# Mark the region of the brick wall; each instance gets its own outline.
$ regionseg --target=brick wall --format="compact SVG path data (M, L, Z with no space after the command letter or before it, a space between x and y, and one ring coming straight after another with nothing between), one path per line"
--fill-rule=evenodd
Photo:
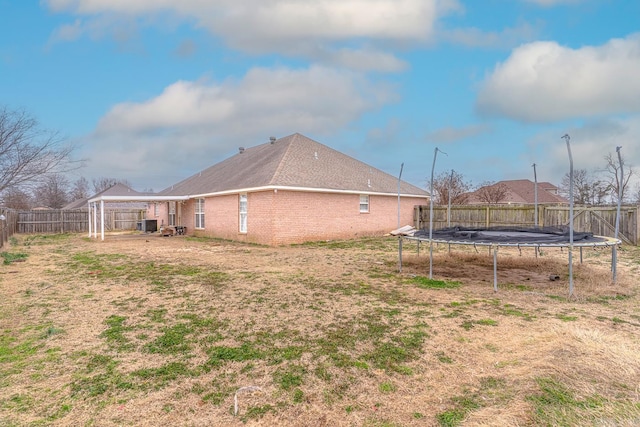
M186 226L189 234L271 245L279 245L318 240L347 239L371 235L381 235L397 228L398 214L397 196L382 196L370 195L369 200L369 213L360 213L360 194L317 193L277 190L248 193L248 210L247 233L239 233L239 194L210 197L205 199L205 230L194 229L195 199L189 200L182 205L182 225ZM401 225L414 225L414 206L427 203L426 198L401 198ZM167 203L160 203L158 207L158 225L163 220L168 223ZM148 212L147 218L152 218L152 207Z
M273 210L274 214L274 237L271 244L276 245L318 240L347 239L370 235L381 235L397 228L398 214L398 197L370 195L369 200L369 213L360 213L360 195L354 194L311 193L286 191L280 191L274 194ZM401 225L413 225L414 205L426 202L425 199L403 198L401 202Z

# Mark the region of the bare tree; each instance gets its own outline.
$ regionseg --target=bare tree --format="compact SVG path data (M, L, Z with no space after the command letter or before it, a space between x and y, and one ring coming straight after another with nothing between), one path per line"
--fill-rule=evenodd
M18 210L28 210L32 208L32 203L30 195L26 192L16 187L12 187L4 190L0 199L0 205L4 207L13 209Z
M92 179L92 183L95 194L99 193L109 188L118 183L131 187L131 184L127 180L121 179L111 178L105 177L96 178Z
M81 177L75 181L72 185L71 189L69 193L69 197L71 201L79 200L87 198L90 196L89 191L89 184L87 178Z
M24 111L20 110L11 110L6 107L0 107L0 192L8 188L17 187L34 186L41 182L50 174L66 172L81 166L81 162L76 162L71 159L72 146L62 146L62 140L57 133L42 129L37 120Z
M46 180L35 188L34 193L34 201L39 205L48 207L54 209L59 209L68 203L68 194L69 184L67 179L61 174L52 174L47 176Z
M508 187L503 183L482 182L476 192L475 192L479 200L485 203L490 204L497 204L504 200L507 195L508 191Z
M624 156L621 155L621 160L623 168L624 176L620 178L620 168L621 166L616 154L615 157L612 153L608 153L605 157L606 165L604 170L605 180L608 186L608 190L611 196L611 200L617 201L620 189L622 185L622 200L625 201L629 183L631 178L635 172L631 166L625 163Z
M636 184L635 190L633 196L633 202L634 202L638 205L640 205L640 184Z
M441 205L447 205L449 201L449 195L451 195L451 204L458 205L466 204L469 199L469 192L472 187L470 182L464 180L464 176L462 174L452 170L451 172L443 172L434 179L433 186L434 193L436 196L434 203Z
M573 193L574 203L585 205L597 205L605 203L608 193L608 184L597 178L596 173L591 173L584 169L578 169L574 171L573 177L574 191ZM560 192L565 198L570 199L570 178L569 173L565 173L560 185Z

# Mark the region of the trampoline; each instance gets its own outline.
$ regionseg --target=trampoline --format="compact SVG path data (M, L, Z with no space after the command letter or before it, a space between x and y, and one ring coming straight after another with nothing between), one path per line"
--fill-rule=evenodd
M515 227L468 228L459 226L430 231L426 230L417 230L412 227L406 226L390 233L399 237L399 269L402 270L402 239L417 241L419 254L420 242L428 242L432 248L433 243L450 245L465 245L489 247L494 259L494 290L498 291L497 274L497 255L500 247L535 248L536 258L541 248L568 248L570 252L574 248L580 248L580 260L582 264L582 248L613 248L622 243L619 239L602 236L596 236L592 233L582 232L573 232L573 243L568 229L545 227L531 228ZM615 274L615 264L612 260L612 270ZM432 251L430 251L430 264L433 258Z

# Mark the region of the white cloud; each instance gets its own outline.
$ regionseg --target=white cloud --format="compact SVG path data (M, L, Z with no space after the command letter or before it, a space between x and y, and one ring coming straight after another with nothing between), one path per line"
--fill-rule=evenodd
M50 9L56 12L70 12L84 17L87 22L73 24L82 28L95 26L90 21L99 20L105 16L123 16L127 20L170 15L174 19L183 19L224 39L229 46L253 53L270 53L274 52L314 59L326 59L328 64L342 63L360 70L370 65L374 71L395 71L403 69L407 65L389 53L382 53L371 47L373 43L415 43L432 39L436 21L440 16L458 8L458 0L243 0L180 0L46 0ZM325 55L329 50L334 54Z
M122 171L124 177L134 182L143 181L145 187L166 186L198 170L213 164L240 146L251 146L268 141L269 135L284 136L297 132L311 136L336 133L368 111L395 100L395 96L390 87L365 79L359 74L315 66L305 69L280 68L276 69L254 68L240 79L230 79L216 83L204 81L178 81L167 87L157 97L141 102L129 102L116 105L101 119L94 133L85 139L92 152L92 171L98 176L97 168ZM158 178L154 183L144 181L154 176ZM180 177L171 175L184 170Z
M640 115L620 119L607 119L591 121L582 126L566 130L570 137L570 143L574 166L574 170L584 169L594 174L604 169L606 162L604 158L607 154L612 154L617 160L616 147L621 146L623 156L627 165L635 170L637 175L640 171L640 146L637 142L640 138ZM559 184L563 176L569 172L569 159L566 141L561 138L565 131L558 131L554 133L548 132L539 135L530 142L531 147L539 154L536 161L541 179Z
M477 109L482 113L503 116L524 121L553 121L576 117L635 112L640 111L640 57L640 34L634 34L622 39L613 39L601 46L573 49L561 46L554 42L535 42L518 47L504 63L498 64L482 85L477 100Z

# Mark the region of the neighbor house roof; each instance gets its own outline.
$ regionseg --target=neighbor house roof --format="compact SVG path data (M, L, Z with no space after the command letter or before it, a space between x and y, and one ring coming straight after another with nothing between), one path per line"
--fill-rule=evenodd
M166 196L181 195L202 196L268 188L315 191L398 194L398 182L397 178L300 134L296 133L270 142L249 148L241 148L237 154L202 171L162 191L157 195ZM428 197L427 191L405 182L400 183L400 194L407 196Z
M519 180L506 180L497 182L491 185L497 185L502 184L506 186L508 190L504 199L498 203L531 204L535 203L535 183L527 179ZM548 182L538 182L538 203L545 204L543 203L563 204L570 202L558 194L558 188L554 185ZM470 193L469 203L484 203L477 197L477 191Z

